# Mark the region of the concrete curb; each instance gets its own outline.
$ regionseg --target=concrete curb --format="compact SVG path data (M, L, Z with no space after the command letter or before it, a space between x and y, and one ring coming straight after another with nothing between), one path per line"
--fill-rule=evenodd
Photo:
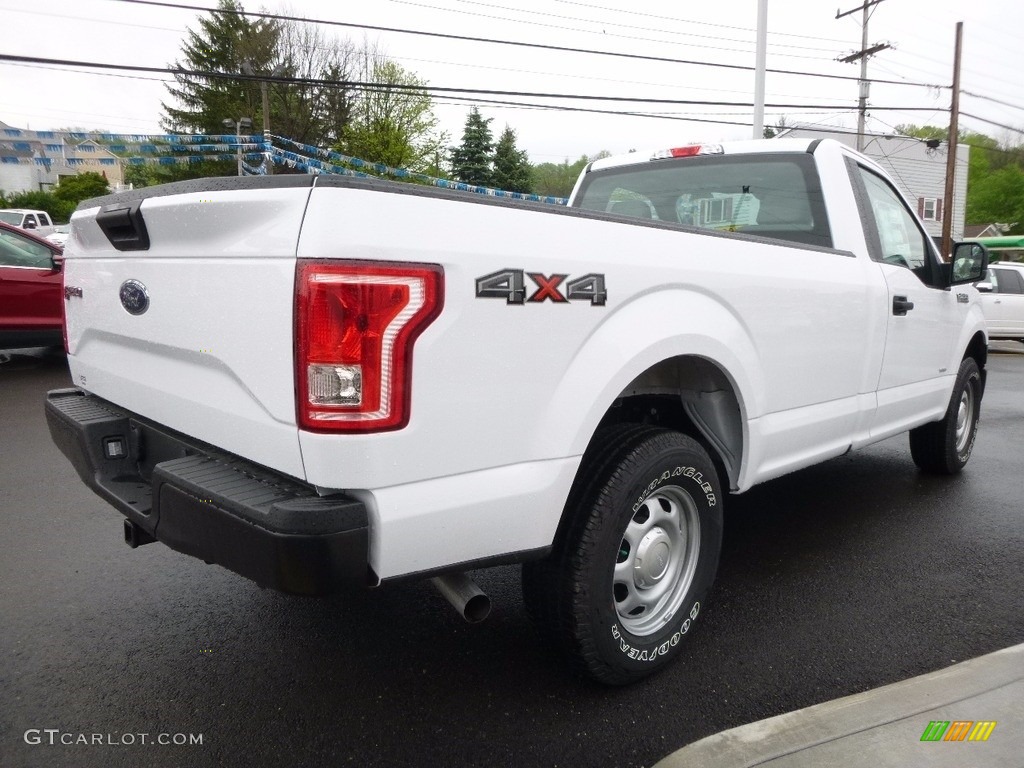
M937 768L972 765L990 768L1024 768L1024 643L915 678L725 731L687 746L661 760L654 768L751 768L768 765L774 768L807 768L823 766L878 768L889 766L933 766ZM997 725L986 742L921 742L922 734L932 721L997 721Z

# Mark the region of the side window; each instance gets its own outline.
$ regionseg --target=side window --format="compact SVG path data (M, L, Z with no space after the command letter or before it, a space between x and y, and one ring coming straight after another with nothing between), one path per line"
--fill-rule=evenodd
M52 268L53 263L51 253L46 247L14 233L4 230L0 230L0 266L17 267Z
M37 228L37 223L35 215L31 214L26 214L23 225L25 229L33 229Z
M858 167L877 229L878 241L872 248L871 256L874 260L911 269L925 281L929 273L929 250L926 236L919 227L915 219L894 189L884 180L868 170Z
M51 223L46 214L41 213L39 216L39 221L41 226L50 226Z
M1002 294L1020 294L1024 293L1024 286L1020 274L1014 270L991 269L991 271L996 278L998 287L997 291Z

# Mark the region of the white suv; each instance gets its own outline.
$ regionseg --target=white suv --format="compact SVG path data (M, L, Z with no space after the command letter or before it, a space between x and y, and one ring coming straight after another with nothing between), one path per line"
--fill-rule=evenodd
M981 304L986 320L989 340L1004 339L1016 340L1024 343L1024 263L999 261L989 265L989 279L976 285L981 293Z

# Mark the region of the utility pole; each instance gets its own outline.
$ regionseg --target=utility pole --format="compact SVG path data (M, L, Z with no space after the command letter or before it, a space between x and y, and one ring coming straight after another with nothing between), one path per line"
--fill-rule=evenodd
M867 61L869 56L891 47L887 44L876 44L868 48L868 23L873 8L884 0L870 0L860 7L844 12L837 11L836 19L853 14L859 10L863 12L861 50L838 60L843 63L851 63L859 60L861 65L860 71L857 143L856 149L863 152L867 101L869 93L870 83L867 78Z
M963 22L958 22L956 26L954 64L950 121L948 139L947 166L945 184L945 202L942 217L942 257L949 260L952 250L952 242L951 231L954 207L956 159L958 144L958 126Z
M285 71L281 65L275 65L269 73L258 73L251 60L246 59L241 62L240 69L243 74L251 76L260 76L259 83L261 91L262 125L264 148L270 144L270 114L269 97L267 77L277 79L284 75ZM267 175L273 175L273 164L270 151L265 150L263 166Z
M755 84L755 91L753 125L753 139L761 139L764 135L764 110L765 88L766 53L767 19L767 0L758 0L757 34L756 51Z

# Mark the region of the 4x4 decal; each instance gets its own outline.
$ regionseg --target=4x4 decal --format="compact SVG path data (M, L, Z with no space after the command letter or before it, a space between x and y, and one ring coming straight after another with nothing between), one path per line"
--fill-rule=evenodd
M604 274L589 273L578 278L569 280L567 274L553 274L547 277L542 273L528 273L520 269L503 269L475 279L476 298L493 298L504 299L507 304L520 305L527 303L541 303L548 299L555 303L567 303L571 301L589 301L592 306L605 306L607 298ZM527 298L526 276L537 286ZM564 294L562 287L564 282Z

